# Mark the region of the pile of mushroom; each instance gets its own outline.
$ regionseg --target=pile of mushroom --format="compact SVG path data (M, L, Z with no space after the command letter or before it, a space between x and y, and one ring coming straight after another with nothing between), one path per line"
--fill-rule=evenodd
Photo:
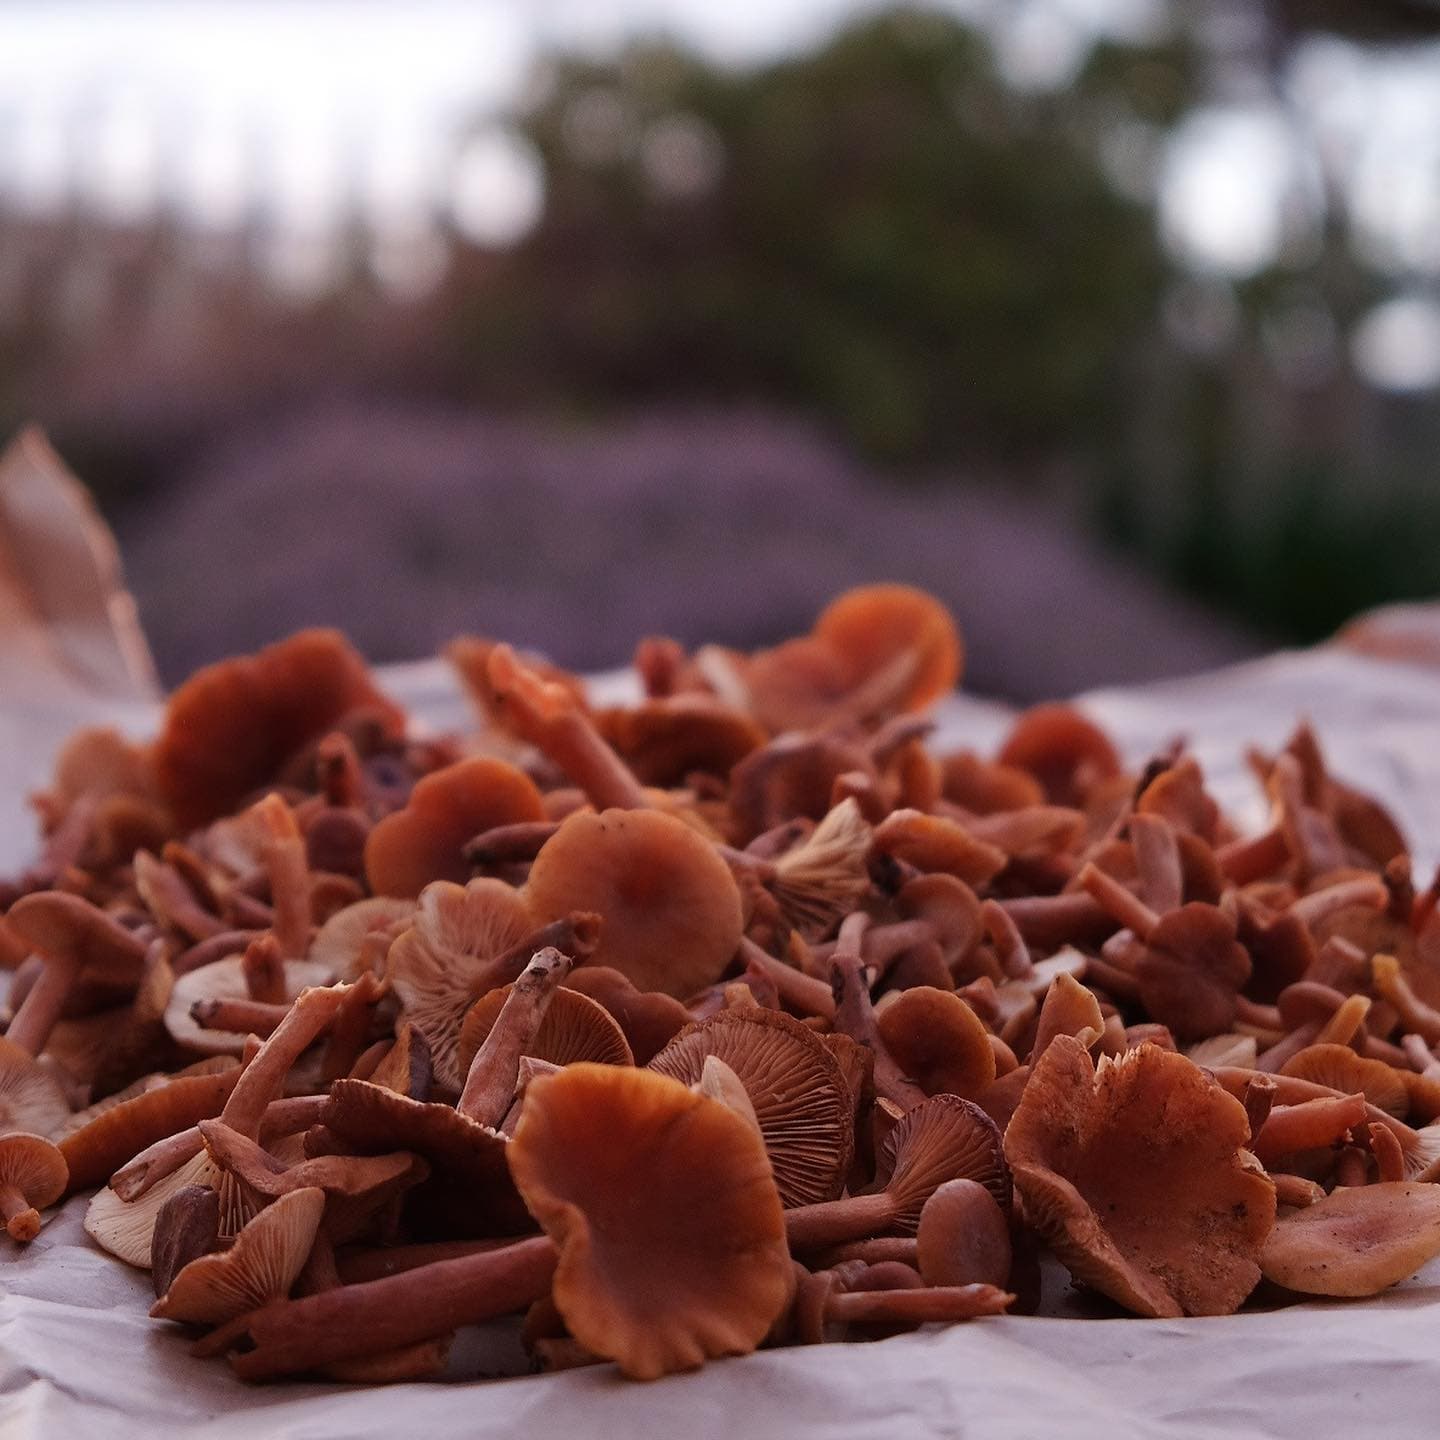
M1210 1315L1312 1295L1375 1295L1440 1253L1440 883L1417 891L1402 835L1381 806L1331 775L1312 731L1251 762L1271 810L1260 834L1238 834L1179 744L1128 774L1108 737L1074 708L1044 705L1021 716L997 754L933 753L925 711L960 680L961 637L941 605L900 585L842 595L805 636L756 655L647 638L635 654L643 701L597 709L580 679L490 640L462 639L449 651L480 712L474 735L421 740L340 636L316 630L200 672L174 694L152 744L93 729L71 737L37 806L45 839L36 865L0 889L0 958L13 972L0 1063L0 1215L14 1244L35 1242L46 1206L92 1188L85 1228L98 1246L153 1275L156 1316L250 1380L303 1374L370 1383L442 1374L459 1328L512 1315L537 1369L610 1361L644 1379L766 1346L881 1337L925 1324L1034 1312L1053 1256L1097 1314Z

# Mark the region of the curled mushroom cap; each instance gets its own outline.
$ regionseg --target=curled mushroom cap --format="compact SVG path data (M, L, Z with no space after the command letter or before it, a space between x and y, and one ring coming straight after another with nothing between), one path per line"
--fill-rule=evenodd
M726 1106L652 1071L580 1064L532 1081L510 1153L511 1170L528 1206L560 1249L552 1293L573 1337L595 1353L614 1359L631 1378L648 1378L695 1367L711 1356L749 1353L759 1344L789 1299L792 1283L781 1208L763 1143L747 1121Z
M391 943L387 972L407 1018L423 1035L429 1046L436 1079L450 1089L459 1089L464 1073L456 1061L455 1049L465 1012L476 997L491 986L492 962L523 940L535 925L520 894L499 880L481 878L463 886L437 880L423 890L413 926Z
M15 1133L0 1137L0 1216L10 1237L16 1241L28 1242L38 1234L40 1227L39 1211L56 1202L64 1192L68 1178L68 1168L61 1152L48 1140L35 1134Z
M925 985L904 990L877 1011L877 1021L882 1042L903 1073L928 1095L947 1093L972 1098L995 1079L995 1057L988 1034L972 1009L956 994Z
M964 661L960 633L947 609L935 598L915 588L897 584L880 584L854 588L833 601L819 616L811 632L814 638L842 659L852 690L875 685L886 710L916 710L925 708L957 685Z
M538 922L554 921L574 911L595 911L604 919L593 963L618 969L642 989L660 991L683 998L716 981L738 946L743 923L739 890L729 868L710 844L683 822L659 811L610 809L601 813L577 812L568 817L535 858L525 889L526 902Z
M823 1042L804 1025L777 1011L749 1008L721 1011L706 1021L688 1027L655 1056L648 1067L691 1086L701 1081L706 1060L713 1056L724 1062L738 1077L748 1095L767 1148L781 1200L786 1207L832 1199L840 1193L853 1158L853 1119L851 1095L840 1066Z
M1406 1278L1440 1252L1440 1185L1395 1181L1338 1190L1278 1221L1264 1246L1260 1264L1267 1279L1305 1294L1353 1297L1374 1295Z
M371 888L379 895L415 898L433 880L464 881L471 871L462 851L465 842L482 832L501 825L545 819L541 797L533 782L521 770L499 759L480 757L462 761L431 773L416 784L405 807L381 820L371 831L365 845L365 869Z
M1231 1314L1259 1281L1259 1254L1275 1218L1275 1187L1244 1147L1250 1133L1244 1108L1187 1058L1146 1044L1094 1067L1087 1052L1074 1037L1057 1036L1034 1068L1006 1133L1005 1147L1028 1218L1075 1276L1140 1315Z
M561 1066L581 1061L615 1065L633 1065L632 1053L620 1025L601 1004L577 990L562 987L553 994L532 1040L524 1048L525 1055ZM462 1074L468 1072L477 1052L493 1028L514 985L504 985L488 992L474 1003L464 1017L457 1043L457 1065Z
M226 1252L203 1255L184 1266L149 1312L152 1317L218 1326L241 1314L287 1296L310 1254L326 1205L325 1191L315 1187L293 1189L259 1212L236 1236L233 1246Z
M153 758L159 788L183 825L199 825L234 808L248 793L272 780L287 759L332 728L342 715L363 708L374 712L393 735L403 734L405 716L375 688L365 663L337 631L304 630L255 654L226 660L198 671L171 696Z
M1310 1081L1347 1095L1363 1092L1368 1102L1398 1118L1406 1115L1409 1105L1409 1093L1400 1073L1381 1061L1363 1058L1347 1045L1324 1043L1309 1046L1292 1056L1280 1069L1281 1074Z

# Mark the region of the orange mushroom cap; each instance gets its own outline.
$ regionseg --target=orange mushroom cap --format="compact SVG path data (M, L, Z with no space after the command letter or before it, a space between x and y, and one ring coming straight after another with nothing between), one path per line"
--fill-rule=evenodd
M381 820L370 832L364 850L365 870L372 890L378 895L414 898L433 880L465 881L471 872L462 847L477 834L497 826L545 819L540 793L527 775L503 760L478 756L433 772L417 783L405 807Z
M614 1359L630 1377L646 1379L699 1366L708 1357L751 1352L760 1343L790 1298L792 1282L781 1207L762 1140L747 1121L726 1106L653 1071L580 1064L532 1081L509 1155L511 1171L529 1208L561 1250L553 1285L554 1301L575 1338L595 1353Z
M397 737L404 733L405 714L377 690L362 659L336 630L307 629L249 656L235 657L201 669L171 695L153 757L159 789L183 825L199 825L234 808L247 794L273 779L287 759L332 728L344 714L362 708L375 711Z
M1146 1043L1095 1068L1076 1038L1057 1035L1034 1068L1006 1132L1005 1149L1029 1219L1075 1276L1140 1315L1231 1314L1259 1281L1259 1254L1275 1220L1275 1187L1246 1148L1250 1130L1244 1107L1188 1059Z
M995 1058L988 1034L970 1006L956 994L929 986L916 986L899 993L876 1011L881 1040L903 1073L928 1095L947 1093L972 1099L995 1079Z
M1073 706L1042 703L1020 714L997 756L998 763L1028 772L1040 782L1052 804L1073 805L1083 801L1081 775L1087 772L1095 779L1107 779L1120 773L1120 760L1111 742L1101 729Z
M740 894L731 871L712 846L685 823L659 811L610 809L601 813L577 812L568 817L538 853L523 893L536 920L545 924L578 910L599 913L604 921L592 963L620 970L639 987L685 998L717 980L738 947L743 925Z
M561 1066L581 1061L617 1065L633 1065L632 1051L619 1024L601 1004L575 989L561 987L553 995L532 1041L524 1048L525 1055ZM468 1072L479 1049L494 1026L514 985L506 984L479 998L464 1016L457 1043L457 1066L462 1075Z

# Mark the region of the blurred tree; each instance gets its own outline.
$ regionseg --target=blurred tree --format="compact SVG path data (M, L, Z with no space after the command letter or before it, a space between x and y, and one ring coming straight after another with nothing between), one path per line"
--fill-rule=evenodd
M502 375L520 392L593 403L682 396L763 397L823 414L866 451L893 459L984 452L990 459L1093 440L1115 422L1137 336L1154 325L1166 268L1149 205L1121 195L1107 179L1098 153L1104 130L1125 117L1165 125L1193 98L1195 67L1186 49L1099 48L1063 99L1008 86L985 39L950 16L904 9L859 23L811 54L750 69L725 68L668 46L638 45L613 62L556 59L541 96L518 122L543 159L548 199L540 225L480 287L458 281L451 332L480 389L491 394Z

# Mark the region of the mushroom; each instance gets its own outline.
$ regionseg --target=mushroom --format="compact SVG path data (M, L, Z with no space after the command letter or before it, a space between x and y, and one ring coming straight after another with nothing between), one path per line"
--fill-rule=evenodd
M57 1131L71 1116L71 1106L62 1088L52 1073L38 1063L30 1053L7 1038L0 1036L0 1135L21 1131L48 1135Z
M1411 1275L1440 1252L1440 1186L1407 1182L1384 1182L1353 1189L1338 1190L1278 1220L1259 1258L1266 1279L1304 1294L1355 1297L1375 1295Z
M431 773L416 784L404 808L385 817L371 831L365 845L365 871L372 890L378 895L414 899L435 879L463 883L470 873L463 846L478 833L501 825L544 820L544 811L539 792L527 775L500 759L481 757L464 760Z
M262 1210L236 1235L233 1246L223 1253L203 1255L185 1264L150 1310L151 1317L215 1326L270 1302L287 1297L310 1253L325 1209L325 1191L314 1187L293 1189Z
M960 1286L985 1283L1003 1289L1008 1282L1013 1259L1009 1223L990 1191L973 1179L955 1179L940 1185L922 1207L916 1238L918 1272L927 1286Z
M873 844L878 852L904 862L927 874L936 873L948 874L970 885L980 885L990 880L1005 868L1008 858L1003 850L974 837L956 821L907 809L894 811L874 829Z
M1236 1310L1259 1279L1258 1255L1275 1218L1275 1187L1244 1147L1249 1133L1245 1109L1189 1060L1147 1044L1095 1066L1078 1039L1058 1035L1035 1066L1005 1135L1005 1150L1029 1220L1075 1277L1142 1315L1221 1314Z
M33 1134L15 1132L0 1137L0 1216L11 1239L24 1243L34 1239L40 1228L39 1211L56 1202L65 1190L68 1178L68 1167L59 1149L47 1139Z
M716 1057L735 1073L749 1098L768 1153L782 1204L786 1207L831 1200L840 1194L853 1157L854 1133L851 1095L840 1066L820 1039L804 1025L779 1012L761 1009L726 1010L681 1032L649 1062L649 1068L691 1086L702 1082L706 1060Z
M610 809L600 813L580 812L570 815L537 855L524 890L525 901L537 921L553 921L576 910L597 912L604 921L592 962L619 970L640 987L683 998L716 981L735 952L744 926L739 892L729 868L704 839L683 822L659 811Z
M247 1346L231 1360L238 1374L253 1379L302 1372L335 1360L375 1354L526 1307L550 1291L571 1335L594 1353L616 1360L627 1375L644 1379L700 1364L708 1356L753 1351L789 1299L792 1281L785 1255L781 1211L762 1143L745 1121L725 1106L652 1072L580 1063L534 1081L510 1154L516 1181L548 1234L491 1251L449 1259L298 1300L269 1305L237 1320L206 1343Z
M1041 784L1050 803L1071 806L1082 803L1092 782L1108 779L1120 773L1120 760L1106 734L1079 711L1069 705L1041 704L1020 714L997 755L997 763L1029 773Z
M1345 1094L1363 1093L1369 1102L1397 1118L1403 1118L1409 1107L1409 1097L1406 1085L1399 1073L1381 1061L1364 1059L1356 1054L1347 1044L1313 1044L1286 1061L1280 1070L1281 1074L1309 1080Z
M727 778L734 766L769 738L751 716L714 698L694 693L661 698L651 698L637 706L617 707L597 712L593 719L599 735L615 749L643 785L679 786L695 771Z
M253 1029L264 1029L281 1021L289 1006L279 1005L267 1011L250 1009L249 990L243 957L236 956L192 970L175 980L164 1014L164 1025L172 1040L186 1051L203 1055L238 1055L244 1046L245 1035ZM287 960L284 964L284 978L287 995L292 1001L305 987L327 985L335 976L327 966L308 960ZM197 1006L212 1007L208 1012L202 1007L200 1019L195 1014ZM241 1002L228 1012L224 1007L231 1002Z
M394 897L378 896L361 900L336 911L320 927L311 943L307 958L326 967L338 978L347 981L355 980L363 970L382 971L390 942L411 925L418 906L414 901Z
M944 1092L972 1099L995 1079L995 1057L988 1034L970 1006L954 993L927 986L917 986L888 997L876 1012L876 1023L882 1044L904 1075L929 1097Z
M953 1095L936 1095L904 1114L877 1149L876 1189L868 1193L787 1210L786 1225L790 1248L801 1251L819 1249L888 1232L914 1234L926 1200L947 1180L962 1178L977 1180L1007 1212L1011 1202L1010 1174L1003 1155L1000 1132L993 1121L973 1103Z
M580 1061L628 1066L635 1062L621 1026L602 1005L577 989L563 988L553 995L543 1018L523 1053L561 1066ZM457 1043L458 1067L468 1072L478 1050L493 1028L514 986L508 985L490 991L474 1003L464 1017Z
M638 989L619 971L607 966L587 964L571 972L563 984L597 1001L618 1023L630 1048L635 1065L645 1065L693 1020L683 1004L672 996Z
M336 631L306 629L251 656L229 659L198 671L170 697L161 734L154 747L154 771L160 791L184 826L202 824L233 809L245 796L275 778L289 756L334 728L343 715L363 708L375 716L385 734L398 737L404 730L404 715L375 688L363 661Z

